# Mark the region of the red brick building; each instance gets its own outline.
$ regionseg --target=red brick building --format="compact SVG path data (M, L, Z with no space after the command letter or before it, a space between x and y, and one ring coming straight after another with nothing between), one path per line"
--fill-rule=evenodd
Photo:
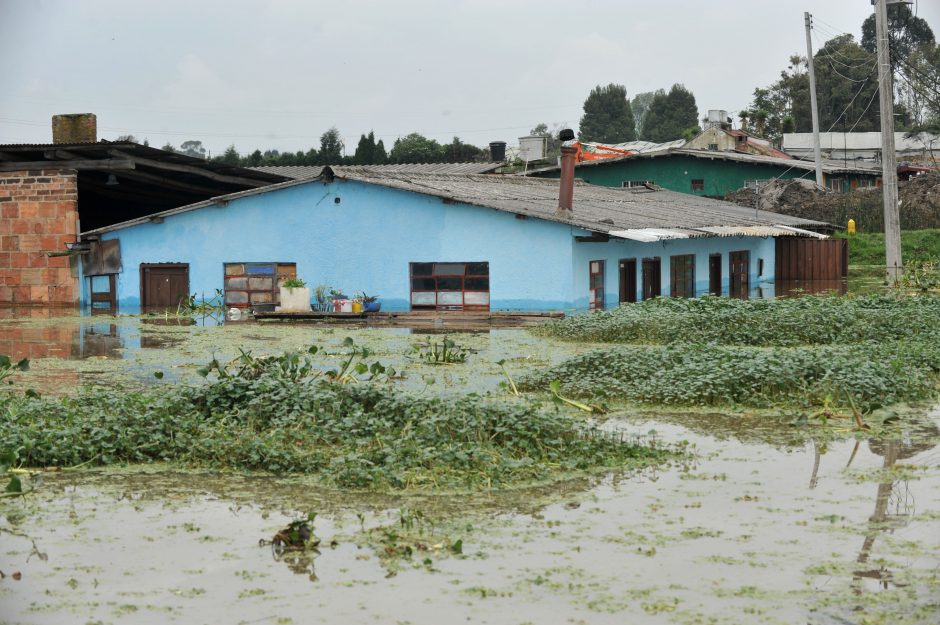
M84 285L80 284L82 252L70 252L67 245L79 242L81 230L88 230L235 192L287 180L282 176L208 161L127 142L96 141L96 117L92 114L53 116L53 144L0 145L0 305L77 305Z

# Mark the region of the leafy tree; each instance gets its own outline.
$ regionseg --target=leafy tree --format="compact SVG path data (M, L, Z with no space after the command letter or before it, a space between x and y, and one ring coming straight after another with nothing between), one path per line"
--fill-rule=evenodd
M636 129L634 116L625 86L611 83L605 87L599 85L592 90L585 101L583 107L584 113L580 120L578 138L583 141L594 141L604 143L617 143L636 140Z
M881 130L878 106L872 102L877 99L878 83L874 56L856 43L851 35L845 34L827 41L814 56L817 78L817 101L821 130L836 126L860 132ZM804 119L794 111L798 132L807 132L812 130L807 77L806 100Z
M173 145L168 142L160 149L166 151L175 153L177 150Z
M238 166L240 165L240 156L234 144L231 144L222 155L214 158L212 160L223 163L227 165Z
M635 95L631 102L631 108L633 112L635 120L635 128L638 130L642 128L645 117L650 105L655 97L659 94L665 95L665 91L661 89L655 91L645 92Z
M646 114L641 134L641 138L645 140L659 143L673 140L683 137L687 131L698 130L698 111L694 95L681 84L674 84L668 93L655 95Z
M909 6L902 4L891 4L887 6L889 46L891 53L891 63L895 73L902 60L910 56L917 50L925 45L933 47L935 43L934 33L924 18L914 16ZM871 54L875 54L877 49L875 19L874 13L863 22L862 29L861 47Z
M246 158L247 162L243 164L249 167L256 167L262 165L263 161L263 156L260 150L261 149L257 149Z
M423 136L418 133L411 133L405 137L396 139L388 159L391 163L431 163L442 162L443 157L441 145L436 141Z
M442 153L443 162L456 163L470 162L484 160L487 156L486 151L476 146L462 142L459 138L455 136L450 144L443 145L441 149Z
M131 134L121 135L121 136L117 137L116 142L123 142L138 143L137 138Z
M747 109L743 109L739 111L738 115L740 122L740 129L746 131L747 131L748 127L748 119L750 114Z
M339 131L334 125L320 136L320 147L318 159L318 164L325 165L330 165L341 164L343 161L343 152L344 146Z
M206 159L206 150L203 146L202 142L197 140L188 140L180 144L180 152L185 155L197 158Z

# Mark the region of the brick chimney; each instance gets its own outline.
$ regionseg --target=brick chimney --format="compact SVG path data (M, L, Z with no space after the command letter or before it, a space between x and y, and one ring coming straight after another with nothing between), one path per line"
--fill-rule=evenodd
M52 115L52 139L54 144L81 143L97 143L96 115L92 113L68 114Z
M556 210L556 216L563 218L572 218L574 174L578 149L571 145L561 145L560 179L558 207Z

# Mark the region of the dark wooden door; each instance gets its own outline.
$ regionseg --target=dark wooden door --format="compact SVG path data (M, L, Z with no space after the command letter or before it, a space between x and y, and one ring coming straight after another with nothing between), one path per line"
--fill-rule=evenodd
M141 264L141 307L146 308L177 308L180 302L189 296L189 269L188 264Z
M722 292L722 258L721 254L713 254L709 256L709 294L717 296L720 296Z
M644 258L642 262L643 299L646 300L661 296L661 261L658 256L653 258Z
M748 299L749 293L749 251L743 251L730 252L729 259L730 297L742 299Z
M637 302L637 263L636 259L625 259L620 261L619 266L619 300L621 303L628 302Z

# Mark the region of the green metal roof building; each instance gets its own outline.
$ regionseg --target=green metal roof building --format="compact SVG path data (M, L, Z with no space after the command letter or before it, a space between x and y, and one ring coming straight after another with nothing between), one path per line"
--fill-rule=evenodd
M762 182L777 178L815 180L814 165L812 161L771 157L737 152L670 148L621 157L579 163L576 168L576 176L591 184L610 187L632 187L652 184L668 190L697 195L719 197L746 187L755 187ZM839 192L880 185L880 167L828 161L823 164L824 181L827 188ZM553 166L529 171L528 176L559 178L559 167Z

